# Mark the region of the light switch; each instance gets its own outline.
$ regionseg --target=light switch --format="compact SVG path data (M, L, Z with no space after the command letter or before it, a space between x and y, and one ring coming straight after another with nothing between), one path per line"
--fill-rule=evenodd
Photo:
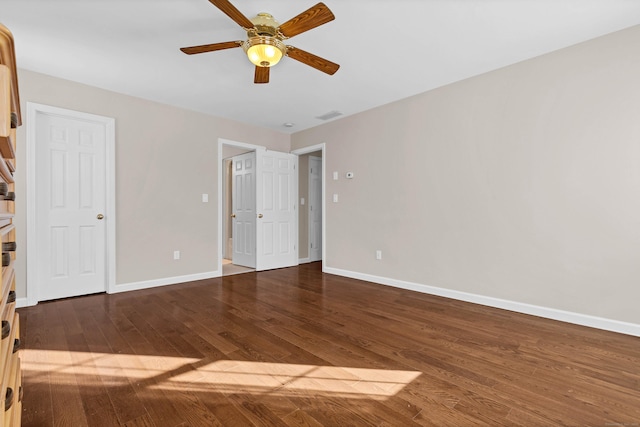
M333 174L333 180L338 180L339 178L339 173L336 171L334 171Z
M305 205L305 198L301 198L300 203L301 206Z
M333 194L333 202L336 203L338 202L338 194Z
M203 203L207 203L209 201L208 196L208 194L204 193L202 195L202 201Z

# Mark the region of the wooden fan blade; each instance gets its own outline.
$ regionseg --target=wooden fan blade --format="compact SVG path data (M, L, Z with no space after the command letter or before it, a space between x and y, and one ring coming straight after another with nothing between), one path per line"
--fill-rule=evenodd
M319 70L330 75L333 75L339 69L340 65L332 62L300 49L296 48L292 46L287 46L287 53L286 55L294 59Z
M335 17L329 8L324 3L319 3L286 22L279 27L280 32L286 37L289 38L307 31L331 21L335 19Z
M258 84L267 83L269 82L270 68L271 67L266 67L256 66L255 68L254 83Z
M253 28L254 24L243 14L228 1L226 0L208 0L243 28L248 29Z
M203 53L220 50L239 47L242 45L242 41L231 41L227 42L218 43L203 45L180 48L181 51L188 55Z

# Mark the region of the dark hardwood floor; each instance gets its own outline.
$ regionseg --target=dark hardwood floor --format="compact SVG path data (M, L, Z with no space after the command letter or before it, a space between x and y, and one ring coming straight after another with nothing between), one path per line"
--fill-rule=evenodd
M23 385L23 426L413 426L640 426L640 338L587 328L321 273L319 263L285 269L241 275L114 295L104 294L61 300L21 309Z

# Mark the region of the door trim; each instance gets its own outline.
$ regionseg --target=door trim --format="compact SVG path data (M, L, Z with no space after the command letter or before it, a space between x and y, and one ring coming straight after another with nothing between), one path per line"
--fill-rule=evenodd
M111 293L116 292L116 229L115 188L115 119L111 118L27 101L26 144L26 247L26 300L28 306L37 305L40 296L37 279L38 252L36 234L36 160L36 122L38 114L56 115L95 122L103 125L105 129L105 159L106 187L105 196L106 246L105 274L106 292Z
M327 259L327 243L326 232L327 228L326 223L326 169L327 160L326 156L327 152L325 143L318 144L298 149L290 151L291 153L299 156L305 154L320 151L322 152L322 169L321 173L322 189L322 271L326 273Z

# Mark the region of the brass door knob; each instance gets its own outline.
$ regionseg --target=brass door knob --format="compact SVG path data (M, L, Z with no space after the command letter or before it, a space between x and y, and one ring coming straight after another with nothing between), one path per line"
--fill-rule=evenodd
M104 215L102 214L98 214L96 218L99 220L102 220L104 217Z
M231 217L231 218L235 218L236 216L236 214L232 214Z
M263 218L263 214L258 214L258 218Z

